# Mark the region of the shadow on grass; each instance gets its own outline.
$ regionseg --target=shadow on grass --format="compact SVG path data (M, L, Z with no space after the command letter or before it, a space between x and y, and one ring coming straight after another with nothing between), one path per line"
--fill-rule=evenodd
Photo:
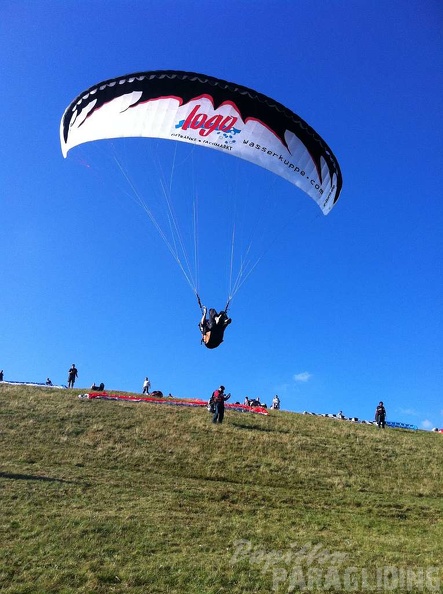
M232 425L237 428L242 429L257 431L265 432L280 433L289 433L288 429L284 431L277 429L265 427L257 424L246 424L235 422L233 422Z
M76 483L77 481L56 478L43 476L34 475L20 474L4 472L0 472L0 478L12 479L17 480L30 480L50 482L72 483Z

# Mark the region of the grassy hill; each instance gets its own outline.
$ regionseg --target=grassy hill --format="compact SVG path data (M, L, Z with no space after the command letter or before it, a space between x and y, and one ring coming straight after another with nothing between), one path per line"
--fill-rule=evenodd
M267 417L227 410L224 425L213 425L206 409L77 399L81 391L0 385L1 510L0 523L0 590L5 593L71 593L188 594L296 592L300 590L318 592L442 592L443 525L442 520L443 466L442 461L443 435L375 427L275 411Z

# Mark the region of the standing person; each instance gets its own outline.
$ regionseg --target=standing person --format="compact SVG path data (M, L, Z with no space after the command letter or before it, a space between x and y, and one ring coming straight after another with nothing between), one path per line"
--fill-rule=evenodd
M222 384L218 389L214 391L212 395L212 399L214 404L214 413L212 421L214 423L222 423L224 416L225 402L230 398L231 394L225 395L224 390L225 392L225 388Z
M385 428L386 420L386 410L384 406L383 402L380 401L376 409L375 414L375 420L378 426L378 428Z
M280 408L280 400L278 396L279 395L275 395L272 401L272 405L271 408L275 410L279 410Z
M149 394L150 388L150 381L148 377L145 377L145 379L143 383L143 389L142 393L145 394Z
M0 381L3 381L4 375L4 374L3 370L0 370Z
M78 377L78 371L73 363L71 367L68 371L68 388L73 388L77 377Z

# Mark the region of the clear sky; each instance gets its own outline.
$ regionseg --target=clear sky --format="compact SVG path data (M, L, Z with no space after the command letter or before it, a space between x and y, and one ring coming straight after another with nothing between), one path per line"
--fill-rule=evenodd
M74 362L79 370L78 387L104 382L108 389L140 391L145 374L150 376L152 387L177 396L206 398L222 382L237 401L258 396L269 405L276 392L285 410L336 413L372 420L377 401L384 400L389 419L429 428L443 426L443 290L442 123L443 101L443 7L438 0L404 0L390 4L381 0L242 0L39 1L2 0L0 8L0 215L0 365L6 380L66 383L68 367ZM206 230L224 209L226 194L244 206L239 242L252 232L258 265L233 300L230 312L233 320L220 347L212 352L201 346L198 328L199 309L190 287L148 218L115 180L99 154L93 165L86 146L62 159L58 127L65 108L79 93L100 81L133 72L159 69L190 70L233 81L275 98L305 119L329 144L340 162L344 183L340 201L326 218L307 196L290 184L267 186L257 169L231 157L224 157L227 185L199 173L200 163L193 164L193 175L200 177L199 206ZM222 250L214 255L202 236L199 273L202 301L220 309L228 296L222 281L227 265ZM149 189L155 169L135 163L135 176L145 171ZM147 158L160 162L163 148L151 143ZM148 189L143 199L151 206L154 192ZM229 241L219 242L229 251Z

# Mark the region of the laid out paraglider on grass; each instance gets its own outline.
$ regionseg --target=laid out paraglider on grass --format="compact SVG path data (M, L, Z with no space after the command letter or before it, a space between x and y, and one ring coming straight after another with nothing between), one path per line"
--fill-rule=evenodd
M328 145L304 120L282 104L250 88L209 76L190 72L159 70L134 73L100 82L83 92L68 106L61 120L60 137L63 156L78 145L111 139L145 138L173 140L175 145L186 143L205 150L210 148L255 164L292 183L314 200L326 216L338 200L342 186L342 176L338 162ZM203 314L199 325L203 344L210 349L218 347L223 340L224 331L231 321L227 313L231 301L257 263L246 265L247 258L242 256L237 276L233 275L226 306L223 311L209 310L209 318L200 300L198 283L199 273L190 270L196 240L190 254L186 252L172 204L171 193L175 188L171 180L161 180L161 187L167 206L167 224L162 227L149 199L145 201L127 176L125 167L117 160L117 166L128 182L135 201L145 210L185 277L196 297ZM148 152L152 141L144 141ZM187 196L188 201L196 201L195 196ZM233 258L234 250L232 245L229 256Z

